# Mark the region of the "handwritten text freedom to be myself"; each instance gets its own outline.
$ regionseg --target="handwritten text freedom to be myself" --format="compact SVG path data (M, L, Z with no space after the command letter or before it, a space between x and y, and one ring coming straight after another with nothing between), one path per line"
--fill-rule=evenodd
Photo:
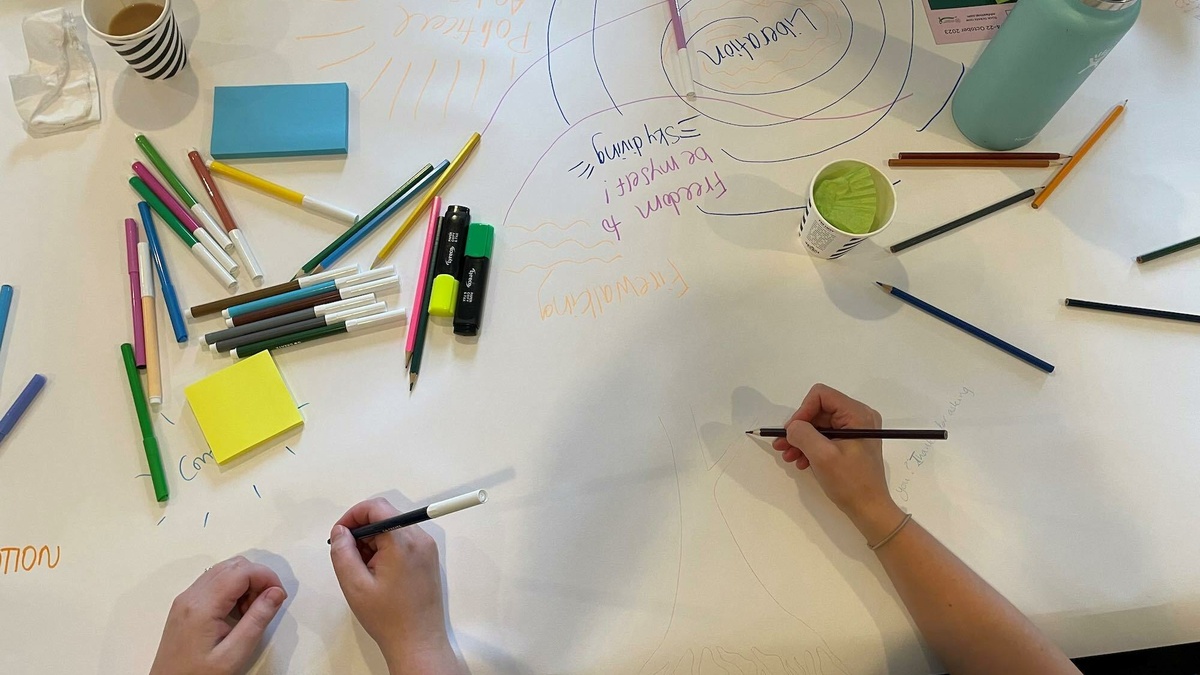
M49 546L34 547L29 545L23 547L0 547L0 567L3 575L24 571L28 572L37 567L52 569L58 566L61 556L60 546L55 546L52 560Z

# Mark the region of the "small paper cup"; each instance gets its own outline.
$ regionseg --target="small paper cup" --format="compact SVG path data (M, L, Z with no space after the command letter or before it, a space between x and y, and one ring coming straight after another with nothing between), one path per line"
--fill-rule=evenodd
M831 162L820 169L810 182L808 207L800 224L798 235L805 249L813 256L825 259L837 259L865 240L883 231L891 222L895 213L896 197L893 185L881 171L869 163L851 159ZM879 197L878 208L871 230L865 234L852 234L839 229L827 221L817 210L813 194L815 187L822 178L835 171L856 166L863 166L869 169Z
M133 34L117 36L107 33L112 20L130 2L126 0L81 0L81 13L90 31L105 41L141 76L153 80L167 79L179 73L187 65L187 49L172 10L171 0L161 0L164 10L150 26Z

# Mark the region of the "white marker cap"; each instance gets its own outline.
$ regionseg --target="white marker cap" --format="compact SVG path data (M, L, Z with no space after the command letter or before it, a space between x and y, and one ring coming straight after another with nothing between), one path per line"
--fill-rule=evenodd
M264 273L260 264L250 247L249 243L241 229L234 229L229 234L233 241L235 248L245 267L249 270L252 281L256 284L261 283L264 277Z
M360 266L356 264L355 265L347 266L324 271L310 276L301 277L297 280L302 288L326 281L358 274L360 270Z
M231 291L237 287L237 282L217 261L203 244L198 242L190 248L193 253L210 273L220 281L225 288Z
M197 202L189 209L193 214L201 225L226 252L232 254L234 250L233 242L225 231L202 204Z
M402 308L362 318L352 319L346 321L346 328L347 332L355 332L359 330L364 330L372 328L383 327L390 324L402 322L406 320L406 310Z
M137 247L137 255L139 263L139 269L148 270L144 273L141 273L139 277L140 281L140 293L142 297L149 297L153 298L155 294L154 285L154 272L150 255L149 247L147 242L138 242Z
M376 302L376 296L372 293L371 293L317 306L314 306L314 316L324 316L330 314L368 305Z
M336 206L308 196L304 196L301 203L302 208L314 213L318 214L347 225L352 225L358 220L358 215L345 209Z
M485 503L489 497L485 490L479 490L431 504L427 508L427 514L429 518L435 518Z
M397 276L393 276L365 283L347 287L340 289L342 297L345 298L376 292L385 292L399 289L399 280Z
M325 315L326 326L341 322L379 314L386 310L386 303L380 301L365 306L353 308L330 314Z
M387 277L396 275L394 266L388 266L380 268L369 270L365 272L355 274L339 278L335 280L335 287L340 288L364 283Z
M214 258L225 270L231 276L236 277L239 270L239 266L217 243L207 231L202 228L198 228L192 232L194 237L212 254Z

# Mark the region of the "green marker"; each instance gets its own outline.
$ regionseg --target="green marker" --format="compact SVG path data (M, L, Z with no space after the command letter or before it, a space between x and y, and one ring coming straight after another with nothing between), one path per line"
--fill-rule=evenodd
M129 179L130 185L155 213L159 215L179 237L206 269L225 286L228 291L236 287L237 282L213 256L195 237L158 197L141 178L134 176Z
M197 218L204 228L213 238L222 249L231 254L235 251L234 244L225 231L201 203L200 204L145 135L138 132L135 136L135 141L138 146L167 182L182 202Z
M168 500L169 492L158 444L151 421L150 412L137 369L132 344L124 343L120 348L130 388L143 439L143 445L157 501L164 502Z
M277 349L344 333L352 333L406 320L406 310L401 308L333 324L301 331L278 337L249 344L233 349L230 353L236 358L244 358L263 351Z
M304 275L310 274L319 266L322 261L345 242L371 223L376 217L408 192L429 173L433 171L433 165L427 164L405 183L381 202L370 212L357 220L355 224L345 231L330 244L306 263L293 278L294 280Z

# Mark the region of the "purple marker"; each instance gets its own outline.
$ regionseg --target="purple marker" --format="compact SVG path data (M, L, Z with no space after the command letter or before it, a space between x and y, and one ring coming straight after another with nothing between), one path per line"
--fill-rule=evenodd
M44 375L36 373L9 409L0 420L0 444L7 437L30 405L41 391L47 380Z
M141 304L141 294L140 271L138 257L139 231L136 221L128 217L125 221L125 234L127 253L127 263L130 282L130 292L134 350L136 367L143 369L146 367L143 320Z

